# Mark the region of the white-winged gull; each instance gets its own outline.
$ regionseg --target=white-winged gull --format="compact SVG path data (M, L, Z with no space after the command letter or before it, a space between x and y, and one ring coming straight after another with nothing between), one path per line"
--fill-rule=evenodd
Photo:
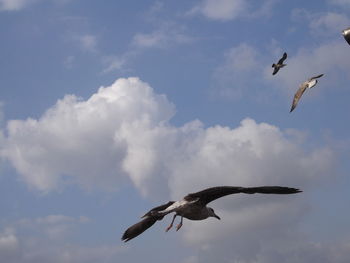
M278 64L272 64L272 66L274 69L273 73L271 74L275 75L279 70L281 68L287 65L282 63L285 62L283 61L287 58L287 54L285 51L282 57L277 63Z
M219 186L206 189L195 193L191 193L187 195L180 201L170 201L164 205L158 206L152 209L141 217L144 219L133 225L126 230L121 239L126 242L136 237L152 226L155 222L163 219L169 213L175 212L170 225L166 229L168 232L172 227L176 216L180 216L182 221L177 225L176 230L180 229L182 225L184 217L191 220L203 220L209 217L214 217L220 220L219 216L215 214L214 210L206 205L212 201L227 195L240 193L251 194L259 193L264 194L293 194L301 192L299 189L287 187L275 186L247 187L227 186Z
M290 111L291 112L295 109L301 97L307 88L311 89L313 87L317 84L318 80L316 79L321 77L325 74L321 74L316 76L315 76L309 79L300 85L299 89L297 91L294 96L292 104Z

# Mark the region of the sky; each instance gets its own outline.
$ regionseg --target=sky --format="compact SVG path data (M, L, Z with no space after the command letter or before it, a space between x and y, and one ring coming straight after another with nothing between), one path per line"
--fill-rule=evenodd
M46 262L51 263L132 262L207 263L211 262L238 263L347 262L350 255L349 200L350 114L350 48L340 32L350 26L350 0L293 1L273 0L103 1L86 0L0 0L0 261L10 263ZM126 243L121 242L122 233L151 208L205 188L220 185L246 186L277 185L299 188L304 192L296 195L232 195L210 203L222 221L212 218L202 221L185 220L181 230L164 232L172 218L168 216L138 237ZM324 74L315 87L305 92L296 109L289 113L294 94L301 83L318 74ZM288 52L287 65L273 76L271 65L279 60L284 52Z

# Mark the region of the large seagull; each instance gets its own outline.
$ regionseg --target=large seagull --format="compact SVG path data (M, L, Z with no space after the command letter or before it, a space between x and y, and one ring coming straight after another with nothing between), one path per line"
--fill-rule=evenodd
M136 237L152 226L155 222L163 219L168 214L174 212L174 215L170 225L166 229L167 232L172 228L174 221L177 216L181 217L180 223L177 225L176 230L178 230L182 227L184 217L190 220L203 220L210 217L214 217L220 220L220 218L211 207L207 207L207 204L217 199L227 195L240 193L251 194L259 193L264 194L293 194L301 192L299 189L286 187L276 186L246 187L226 186L219 186L206 189L195 193L191 193L187 195L180 201L169 201L168 203L159 206L152 209L143 216L142 215L143 220L133 225L126 230L121 239L126 242Z
M316 79L321 77L325 74L321 74L316 76L315 76L309 79L300 85L299 89L297 91L294 96L290 112L292 112L296 107L301 97L307 88L311 89L313 87L317 84L318 80Z

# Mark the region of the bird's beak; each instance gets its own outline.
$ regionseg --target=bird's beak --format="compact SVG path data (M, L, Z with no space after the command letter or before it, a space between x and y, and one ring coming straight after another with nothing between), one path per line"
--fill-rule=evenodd
M218 220L222 220L221 219L218 215L214 214L214 217L218 219Z

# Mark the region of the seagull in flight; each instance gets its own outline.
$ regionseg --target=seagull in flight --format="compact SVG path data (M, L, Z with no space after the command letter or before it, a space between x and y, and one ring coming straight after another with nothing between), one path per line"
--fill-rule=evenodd
M126 242L136 237L152 226L156 221L160 221L168 214L173 212L175 213L170 224L166 229L167 233L173 226L174 221L177 216L181 217L180 223L176 226L176 232L182 227L184 217L190 220L203 220L212 217L216 218L220 221L220 217L214 212L213 208L207 206L207 204L217 199L227 195L240 193L251 194L259 193L264 194L293 194L301 192L299 189L287 187L275 186L247 187L227 186L220 186L216 187L213 187L194 193L187 194L181 201L170 201L166 204L155 207L142 216L143 219L139 222L129 227L124 233L121 239Z
M313 87L317 84L318 80L316 79L321 77L325 74L321 74L317 76L315 76L309 79L300 85L299 89L297 91L294 96L293 101L290 112L292 112L296 107L301 97L307 88L311 89Z
M283 61L287 58L287 54L285 51L282 57L277 63L278 64L272 64L272 66L274 69L273 73L271 74L274 75L279 71L280 67L281 68L287 65L282 63L285 62Z

